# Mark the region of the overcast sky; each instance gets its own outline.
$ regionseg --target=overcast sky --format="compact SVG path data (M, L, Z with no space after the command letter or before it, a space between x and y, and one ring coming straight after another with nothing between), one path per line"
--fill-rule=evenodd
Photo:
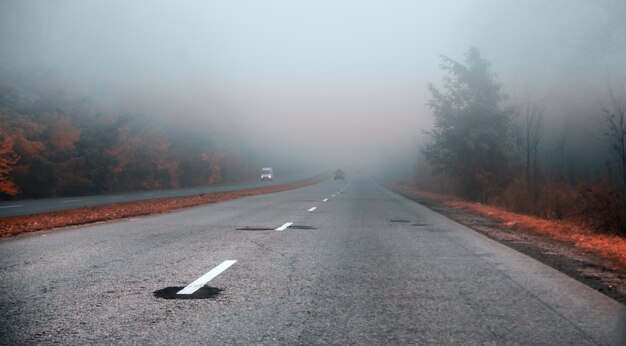
M91 0L64 1L60 0L20 1L0 0L0 65L9 68L51 68L88 92L148 113L159 113L197 126L218 127L226 133L245 138L253 145L264 144L269 150L288 151L337 163L383 156L402 155L411 150L422 129L430 127L427 84L440 82L439 54L461 61L469 46L478 46L510 94L530 89L539 94L557 94L577 83L576 93L591 94L609 80L624 85L626 73L626 6L622 0L552 0L442 0L421 1L321 0L225 0L221 1Z

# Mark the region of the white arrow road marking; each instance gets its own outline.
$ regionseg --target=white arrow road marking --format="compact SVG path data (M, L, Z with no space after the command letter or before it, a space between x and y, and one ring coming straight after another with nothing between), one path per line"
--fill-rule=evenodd
M219 265L196 280L183 289L176 293L183 295L183 294L187 295L192 294L202 287L211 280L216 277L235 263L238 262L235 260L226 260Z
M308 212L311 212L317 209L317 207L313 207L309 209L308 208Z
M294 223L290 222L288 222L279 227L274 230L278 231L283 231Z

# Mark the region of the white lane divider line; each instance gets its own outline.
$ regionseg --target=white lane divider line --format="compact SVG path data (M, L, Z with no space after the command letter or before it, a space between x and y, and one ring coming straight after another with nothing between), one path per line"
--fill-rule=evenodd
M69 200L61 201L64 203L70 203L82 201L79 199L75 199L73 200Z
M337 195L334 194L332 195L331 196L331 197L335 197Z
M309 209L308 208L308 212L312 212L316 210L317 208L318 207L313 207Z
M192 294L202 287L211 280L216 277L235 263L238 262L235 260L226 260L216 267L210 271L206 273L196 280L177 293L181 295L187 295Z
M288 222L279 227L274 230L278 231L283 231L293 224L292 222Z
M0 206L0 209L8 208L12 208L23 207L23 205L9 205L7 206Z
M330 199L326 198L322 201L325 202L326 202Z

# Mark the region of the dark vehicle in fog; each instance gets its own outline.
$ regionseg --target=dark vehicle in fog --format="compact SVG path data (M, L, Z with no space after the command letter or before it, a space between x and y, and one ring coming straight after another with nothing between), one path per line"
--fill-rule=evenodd
M344 180L345 178L345 173L340 169L339 169L335 171L334 175L334 179L337 180Z

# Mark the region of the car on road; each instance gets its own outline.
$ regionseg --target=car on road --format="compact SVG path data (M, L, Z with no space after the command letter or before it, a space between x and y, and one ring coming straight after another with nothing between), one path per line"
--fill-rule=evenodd
M260 180L263 181L272 181L274 177L273 170L271 167L265 167L261 169L261 173Z

